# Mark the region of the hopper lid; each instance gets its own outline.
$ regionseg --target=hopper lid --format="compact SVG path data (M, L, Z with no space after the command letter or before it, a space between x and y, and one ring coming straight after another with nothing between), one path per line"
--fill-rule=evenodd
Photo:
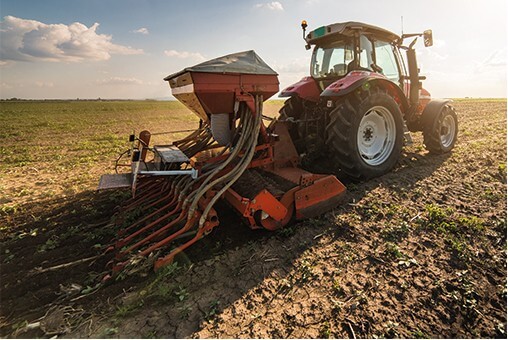
M163 79L167 81L186 72L194 72L217 73L249 74L272 75L277 75L277 73L264 62L253 50L235 53L209 60L191 67L186 68L179 72L169 75Z

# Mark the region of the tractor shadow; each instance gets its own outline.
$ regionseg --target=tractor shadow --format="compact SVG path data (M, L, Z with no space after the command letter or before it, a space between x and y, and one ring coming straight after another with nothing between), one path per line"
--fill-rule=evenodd
M181 338L194 337L216 337L220 334L225 337L234 337L249 336L249 321L237 330L230 329L209 334L210 324L243 314L246 320L251 313L258 310L260 299L286 293L283 287L274 288L274 282L292 282L293 287L304 286L306 265L302 255L306 258L310 256L322 237L328 234L331 238L354 244L360 242L350 228L338 226L330 229L336 215L350 212L354 207L347 203L358 202L373 190L381 186L395 192L409 192L421 181L429 177L448 159L450 155L434 155L405 152L393 172L379 178L359 183L345 182L346 186L351 186L344 203L332 212L311 220L298 222L274 233L261 230L251 230L243 224L238 216L225 204L218 205L217 209L221 224L212 233L189 249L179 261L187 264L185 272L170 279L176 290L181 292L179 298L173 298L171 306L163 306L164 315L155 314L151 308L142 312L153 320L147 325L140 316L130 319L125 335L135 332L141 336L148 334L155 334L159 337ZM274 330L267 336L281 338L290 336L282 330ZM268 310L269 300L265 300L263 309Z
M320 220L327 220L327 214L311 221L302 221L280 231L250 230L224 202L215 206L222 224L176 259L180 267L176 274L163 278L153 272L146 277L133 277L106 286L95 293L73 302L77 295L67 292L66 288L76 284L84 288L93 284L104 274L107 260L102 258L38 274L36 268L46 268L99 255L103 246L111 242L112 236L107 227L114 209L122 198L106 192L86 191L73 196L26 204L14 216L0 216L12 230L9 234L4 233L1 240L2 250L0 257L1 263L2 301L1 316L5 321L0 329L0 336L13 335L13 325L26 321L30 322L44 316L51 307L57 305L78 305L90 316L132 307L132 300L148 302L139 304L127 315L121 316L122 326L117 335L127 337L146 337L152 335L169 338L186 338L203 329L206 324L240 299L259 289L260 284L268 277L275 276L283 280L294 269L303 253L317 244L316 235L330 233L328 223L315 223ZM357 202L378 186L384 186L396 192L411 190L418 182L430 176L448 159L449 155L434 155L405 152L394 172L366 182L353 183L343 179L347 187L351 187L343 204L334 213L345 213L354 209L346 203ZM144 299L137 292L157 280L165 284L170 292L163 298ZM92 331L74 330L71 336L107 336L103 332L109 325L106 321ZM349 242L356 242L348 230L337 228L331 236ZM16 335L24 337L44 336L40 329ZM228 336L238 337L238 332ZM271 336L283 337L282 333Z

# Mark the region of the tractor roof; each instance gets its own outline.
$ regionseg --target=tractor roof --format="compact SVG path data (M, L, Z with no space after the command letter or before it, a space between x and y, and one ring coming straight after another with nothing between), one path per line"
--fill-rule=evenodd
M365 34L370 34L394 42L398 41L400 37L394 33L382 28L372 25L359 22L354 22L350 21L348 22L331 24L326 26L322 26L310 32L305 39L309 44L318 44L330 40L335 40L339 36L346 36L351 37L358 31Z

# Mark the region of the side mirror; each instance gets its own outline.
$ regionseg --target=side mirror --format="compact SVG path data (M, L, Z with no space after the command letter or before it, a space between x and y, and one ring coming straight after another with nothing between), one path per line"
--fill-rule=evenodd
M433 41L432 30L429 29L424 31L423 34L424 43L425 47L429 47L433 45Z

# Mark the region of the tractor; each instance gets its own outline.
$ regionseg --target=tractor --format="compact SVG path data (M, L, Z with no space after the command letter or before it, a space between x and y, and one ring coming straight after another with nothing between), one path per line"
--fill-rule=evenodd
M362 23L350 22L319 27L305 36L307 24L303 21L302 26L307 49L314 45L311 63L311 75L284 89L279 96L289 97L280 111L280 118L271 118L263 115L263 102L279 91L278 75L253 51L240 52L206 61L165 77L174 97L199 117L199 126L183 139L152 146L151 136L163 134L144 131L129 137L131 145L117 160L115 170L125 164L129 170L101 176L98 189L130 188L133 196L121 205L113 218L113 224L117 229L117 237L105 253L115 254L110 262L112 274L128 271L139 265L140 259L150 260L155 269L163 267L219 225L219 215L214 207L218 200L226 201L251 229L277 230L297 220L315 217L337 206L345 198L346 186L334 175L345 174L356 180L367 179L387 173L396 164L404 143L410 140L409 131L423 131L425 146L433 153L449 152L455 144L458 130L455 111L448 100L431 100L428 92L422 89L414 46L418 37L423 36L426 47L432 45L432 33L396 35L386 30ZM304 164L316 161L328 161L327 171L316 173ZM405 38L415 37L407 47L402 44ZM407 70L400 54L406 50ZM120 162L128 154L129 162Z
M310 66L310 75L283 90L279 97L289 97L280 111L281 119L288 122L290 135L299 154L303 157L302 164L314 164L323 159L335 173L343 173L356 180L367 179L385 174L393 168L399 159L404 142L411 142L410 132L422 131L427 151L438 154L448 152L453 148L457 138L458 126L457 116L449 100L431 99L429 92L422 88L424 77L419 74L414 46L418 38L422 36L426 47L433 45L432 30L427 30L420 34L403 34L399 36L387 30L368 24L357 22L338 23L319 27L305 36L307 23L303 20L302 27L307 49L313 48ZM414 38L408 46L402 45L406 38ZM407 63L403 58L404 53Z

